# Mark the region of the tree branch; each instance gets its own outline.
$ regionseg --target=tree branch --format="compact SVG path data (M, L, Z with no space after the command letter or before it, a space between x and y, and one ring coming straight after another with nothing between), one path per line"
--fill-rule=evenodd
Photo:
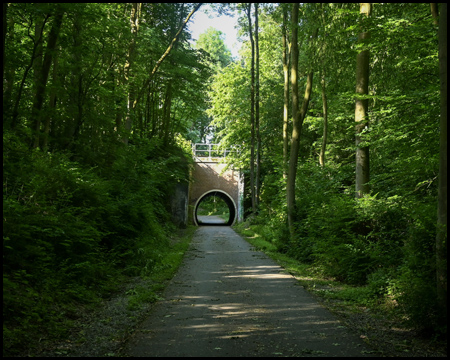
M150 75L143 85L136 98L133 104L133 109L135 109L138 102L142 96L145 90L154 76L161 64L169 54L177 41L181 33L192 16L200 7L203 3L198 3L188 15L178 31L167 49L157 62L154 67Z

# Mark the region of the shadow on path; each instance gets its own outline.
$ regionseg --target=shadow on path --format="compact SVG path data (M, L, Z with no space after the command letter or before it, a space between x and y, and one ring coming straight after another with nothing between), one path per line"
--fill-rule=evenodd
M255 250L229 227L206 227L198 227L191 245L178 272L165 291L165 300L157 304L153 312L128 343L126 354L132 356L302 356L366 356L371 353L356 333L352 333L300 286L296 280L264 254Z

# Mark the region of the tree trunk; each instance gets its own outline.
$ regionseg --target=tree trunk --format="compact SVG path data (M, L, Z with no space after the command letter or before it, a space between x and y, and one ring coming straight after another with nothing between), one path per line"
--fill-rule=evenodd
M255 54L256 58L255 61L256 65L255 76L256 76L255 83L255 120L256 142L256 168L255 191L255 206L257 211L259 204L260 195L261 175L261 145L260 122L260 79L259 66L260 68L259 59L259 44L258 11L258 3L254 3L255 13Z
M36 44L36 50L34 59L32 63L33 74L34 78L34 82L35 94L37 94L42 81L41 77L43 76L42 73L43 49L43 39L41 35L43 33L44 25L44 20L37 17L35 24L35 33L34 37ZM40 125L39 112L34 120L33 128L35 132L34 136L34 140L33 147L35 148L39 146L39 139Z
M292 130L290 157L287 180L287 205L288 225L292 241L295 234L294 224L295 202L295 184L298 161L300 141L302 126L308 107L310 98L312 91L313 73L312 68L307 76L307 80L304 97L301 109L299 111L299 101L297 75L298 73L298 24L299 4L295 3L292 9L292 30L291 53L291 74L292 94L293 132ZM317 35L317 29L312 37L314 39Z
M3 126L11 124L11 117L12 103L11 103L13 87L15 75L15 66L10 66L8 67L5 74L5 53L4 53L6 33L8 30L14 34L14 21L15 17L11 17L7 18L6 14L8 6L8 3L3 3L3 7L4 11L3 16L3 85Z
M114 108L115 112L114 121L114 131L119 134L122 128L123 109L122 107L124 102L124 98L120 91L121 90L117 91L121 86L124 80L123 71L120 67L116 66L111 72L111 76L113 84L114 102Z
M368 96L369 70L369 50L362 50L357 54L356 67L356 91L357 97L355 103L355 120L356 124L355 128L356 132L355 140L356 148L356 168L355 191L356 197L360 198L369 193L370 189L368 183L370 179L369 154L369 146L364 146L361 134L368 128L368 99L363 97ZM372 3L360 3L360 13L369 17L371 12ZM370 34L364 31L359 34L358 42L363 44L368 41Z
M438 197L437 222L436 251L437 298L441 313L441 317L443 324L447 325L447 3L441 3L439 22L439 62L440 84L440 147L439 170Z
M8 3L3 3L3 31L2 50L2 56L3 60L2 69L2 78L4 81L4 74L5 54L5 42L7 30L7 13Z
M295 3L292 7L291 20L292 27L291 54L291 75L292 97L292 106L293 128L291 140L291 144L290 159L288 167L287 185L286 189L287 203L287 210L288 224L291 241L294 237L294 221L295 199L295 183L298 153L299 149L298 143L299 139L299 129L298 108L299 108L297 75L298 71L298 26L299 4Z
M433 24L436 26L440 25L439 24L438 11L438 4L436 3L430 3L430 9L433 19Z
M319 163L323 168L325 165L325 154L327 141L328 127L328 110L326 92L325 74L323 72L321 82L322 99L323 107L323 135L322 144L319 156Z
M128 49L128 54L126 63L124 68L125 74L125 79L128 84L127 111L125 121L125 132L124 137L122 141L127 144L131 132L133 121L134 112L135 90L134 75L133 70L134 62L136 54L136 45L137 35L139 27L139 18L141 10L142 3L132 3L132 7L130 17L131 38L130 43Z
M71 57L73 67L69 78L70 80L69 100L71 121L68 121L64 130L64 148L69 149L72 147L78 130L81 126L83 119L83 104L84 100L83 87L83 69L81 52L82 44L83 20L82 22L81 14L75 13L73 20L73 30L72 34L73 40L73 45Z
M252 212L256 214L256 202L255 179L255 65L255 46L253 36L251 16L251 2L248 5L248 11L247 13L249 29L249 34L251 45L251 108L250 112L251 132L251 138L250 161L250 186L252 205Z
M166 147L167 146L169 141L170 125L170 121L172 98L172 83L170 80L167 86L166 94L164 103L163 122L163 143Z
M47 152L48 146L48 140L50 131L51 121L55 118L56 101L57 97L56 92L56 86L53 86L51 90L49 104L50 112L49 116L46 116L44 123L44 132L42 142L42 148L44 152ZM54 59L53 66L53 84L56 84L57 78L57 58Z
M36 85L36 91L31 114L31 122L34 135L33 148L37 148L39 146L41 115L41 111L43 103L49 71L52 61L57 39L60 31L63 17L63 12L58 8L56 12L52 27L49 33L45 55L43 61L39 79Z
M198 3L188 15L180 27L178 31L169 46L164 53L157 62L149 76L141 88L135 99L133 105L134 109L142 96L145 90L149 85L154 76L162 63L169 54L177 41L178 41L179 36L190 19L197 10L201 7L202 3Z
M283 11L283 30L282 37L283 55L282 59L284 78L284 90L283 94L284 98L283 121L283 128L282 132L283 138L283 177L286 178L288 169L288 117L289 95L289 53L287 41L287 11L286 7Z

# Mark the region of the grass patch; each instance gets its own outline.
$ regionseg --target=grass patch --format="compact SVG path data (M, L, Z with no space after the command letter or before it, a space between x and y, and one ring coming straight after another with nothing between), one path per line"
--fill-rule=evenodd
M146 303L153 303L159 300L162 300L161 294L167 284L168 280L172 279L182 262L185 253L188 248L194 233L197 228L193 226L189 226L187 229L183 230L181 234L171 239L171 245L162 253L158 263L147 277L151 285L150 287L139 286L128 291L128 310L136 310Z

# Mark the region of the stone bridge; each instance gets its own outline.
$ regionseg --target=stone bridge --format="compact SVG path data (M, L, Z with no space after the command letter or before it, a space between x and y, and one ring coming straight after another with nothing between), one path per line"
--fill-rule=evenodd
M200 225L197 216L197 211L201 202L210 196L214 196L222 198L228 206L230 215L229 220L225 225L233 225L236 221L240 222L243 218L243 177L239 170L231 169L225 170L226 166L222 161L229 151L219 150L218 144L193 144L193 151L195 162L192 178L189 191L189 216L195 225Z

